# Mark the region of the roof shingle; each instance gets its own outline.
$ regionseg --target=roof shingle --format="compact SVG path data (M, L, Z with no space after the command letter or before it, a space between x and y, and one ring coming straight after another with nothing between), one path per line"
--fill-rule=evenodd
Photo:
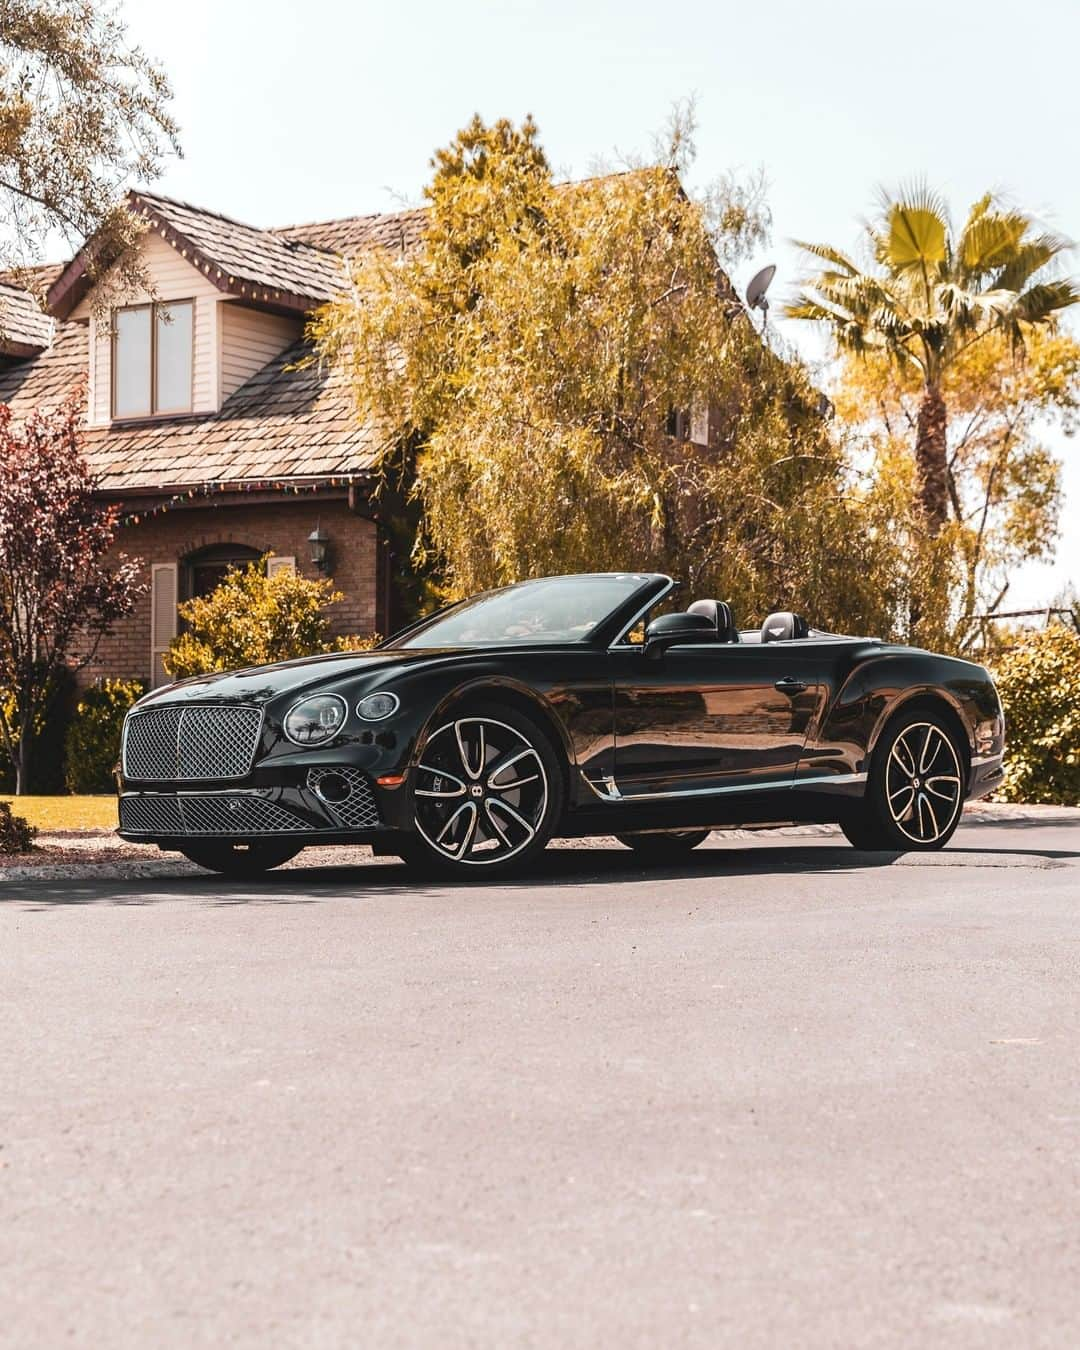
M86 428L84 449L102 490L117 493L158 490L176 491L219 484L246 485L300 479L359 476L371 467L379 445L376 432L358 421L344 376L318 367L293 368L311 349L299 341L254 375L227 399L218 414ZM9 403L17 419L36 408L55 404L68 395L87 368L87 334L83 325L63 324L52 348L41 357L0 373L0 401Z
M32 292L18 285L0 281L0 352L16 356L28 356L46 349L52 341L55 321L44 312L38 299Z

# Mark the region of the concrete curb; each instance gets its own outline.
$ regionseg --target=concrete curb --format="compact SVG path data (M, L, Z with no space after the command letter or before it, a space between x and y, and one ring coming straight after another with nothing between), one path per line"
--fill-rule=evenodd
M204 870L176 855L163 855L147 846L145 858L109 858L109 853L131 848L109 832L52 833L38 837L41 845L93 853L95 857L82 861L0 866L0 899L12 884L31 881L80 881L170 879L208 875ZM1059 824L1080 825L1080 809L1047 805L1020 805L976 802L964 812L964 824ZM285 867L368 866L379 863L365 846L329 846L305 851ZM840 836L837 825L789 825L749 829L737 828L715 832L724 840L759 839L768 835L784 838L807 838ZM585 849L620 847L611 836L589 839L555 841L554 847Z

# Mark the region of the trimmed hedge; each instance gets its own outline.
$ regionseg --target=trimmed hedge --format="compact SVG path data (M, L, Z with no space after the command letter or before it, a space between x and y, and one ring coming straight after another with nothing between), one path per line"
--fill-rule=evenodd
M1080 633L1061 625L1054 625L1033 634L996 660L994 674L1006 716L1006 740L1005 779L998 796L1005 801L1080 806Z
M122 726L126 713L146 690L141 682L106 679L86 689L78 701L66 737L66 786L71 793L108 792L114 788L113 772L119 757Z

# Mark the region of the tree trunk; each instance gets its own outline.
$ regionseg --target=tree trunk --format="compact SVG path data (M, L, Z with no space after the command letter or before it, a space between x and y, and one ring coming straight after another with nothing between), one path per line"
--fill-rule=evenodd
M948 515L947 428L947 406L939 388L929 384L925 387L918 414L916 446L916 461L919 483L919 500L930 535L937 536L945 525Z
M28 794L30 790L30 776L31 738L29 734L24 732L15 749L14 760L15 782L15 795L19 796Z

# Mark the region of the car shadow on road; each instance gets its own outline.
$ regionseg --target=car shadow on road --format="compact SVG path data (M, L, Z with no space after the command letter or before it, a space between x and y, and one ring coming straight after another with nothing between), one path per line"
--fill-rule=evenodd
M319 865L317 848L302 853L299 863L248 881L231 880L209 873L130 879L112 878L22 882L0 893L0 904L19 904L28 911L64 906L103 904L142 906L181 900L226 907L246 904L303 905L344 898L421 895L461 889L483 892L571 887L582 884L635 884L708 878L772 877L791 874L835 874L874 870L900 863L961 867L1058 867L1080 860L1080 849L1003 847L977 842L984 825L972 823L942 853L862 852L831 837L784 839L745 846L718 840L669 865L643 865L632 851L616 845L550 846L525 876L489 880L480 872L465 881L420 878L394 859L381 859L355 864ZM1017 828L1029 822L994 821L994 830ZM1076 825L1075 817L1061 822Z
M236 881L208 873L176 877L25 882L0 898L0 903L20 903L28 909L95 904L143 906L175 900L205 902L222 906L242 904L315 904L328 899L433 893L450 889L483 891L577 886L583 883L635 883L708 877L725 878L792 873L825 873L888 866L901 855L890 853L859 853L849 847L769 847L749 848L705 848L670 866L644 866L631 851L623 848L548 848L525 876L489 880L479 872L475 879L455 880L420 878L396 861L388 860L356 865L317 866L317 850L311 850L312 865L294 866L271 872L253 881Z

